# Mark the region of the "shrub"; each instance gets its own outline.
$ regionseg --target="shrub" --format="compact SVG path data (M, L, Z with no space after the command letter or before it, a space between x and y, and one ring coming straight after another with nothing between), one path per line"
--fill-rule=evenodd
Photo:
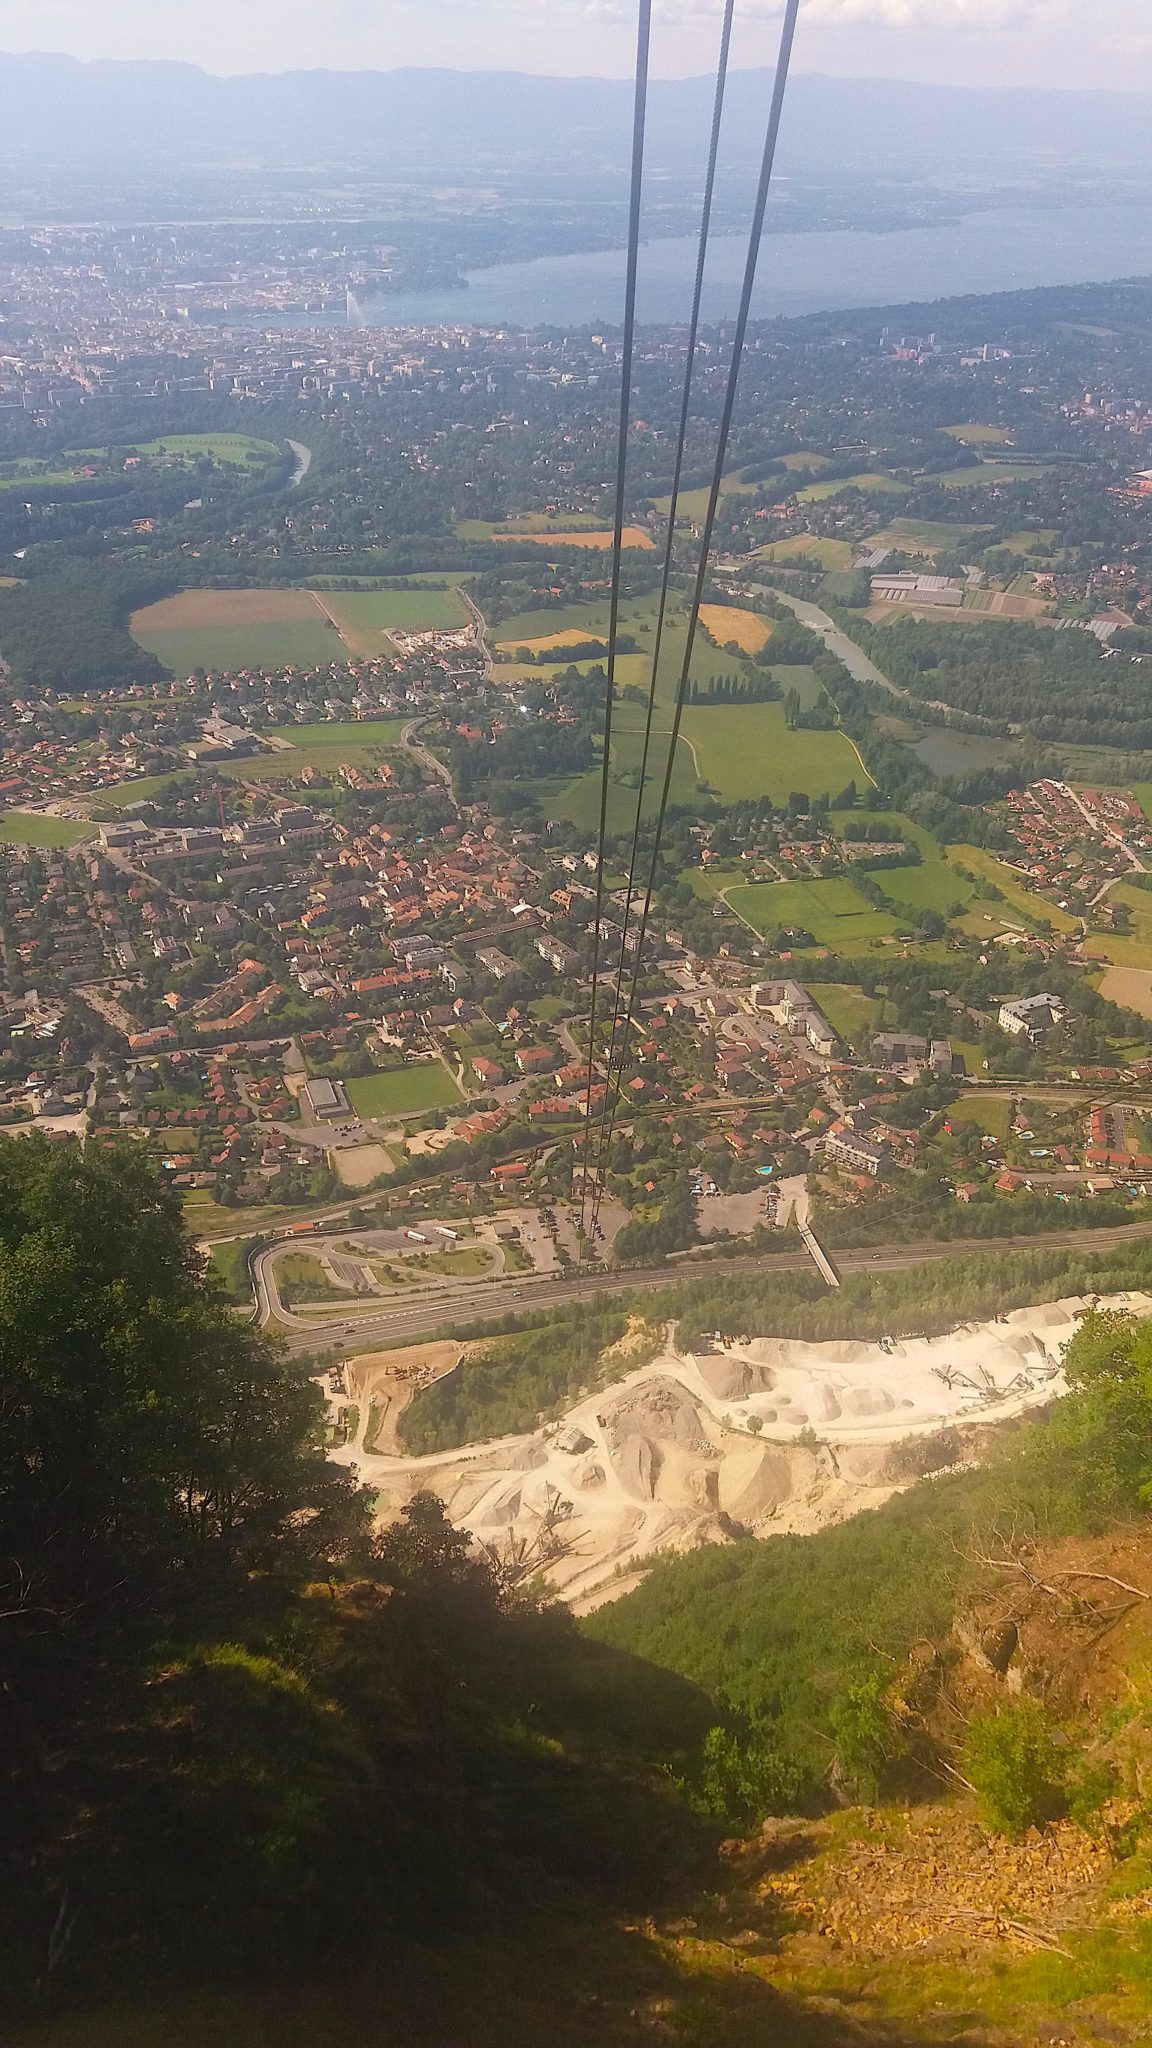
M813 1789L794 1760L784 1753L775 1724L759 1716L748 1716L733 1725L712 1727L704 1741L697 1789L699 1802L710 1815L734 1831L755 1826L769 1816L798 1811L809 1804Z
M1019 1838L1032 1826L1043 1826L1067 1811L1065 1768L1048 1715L1038 1701L1024 1699L1001 1706L995 1713L972 1720L962 1751L963 1770L975 1789L985 1821L998 1833Z

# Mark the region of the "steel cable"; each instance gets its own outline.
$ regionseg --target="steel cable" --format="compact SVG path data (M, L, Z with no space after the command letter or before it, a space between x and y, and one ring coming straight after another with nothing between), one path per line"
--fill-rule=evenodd
M656 823L643 909L638 930L630 990L618 1054L617 1074L622 1078L634 1017L660 849L700 613L709 569L712 541L737 394L767 208L792 57L800 0L786 0L778 57L727 384L679 684L666 769ZM600 1156L607 1157L619 1102L619 1085L613 1090L611 1073ZM594 1234L600 1206L598 1185L591 1220Z
M581 1183L580 1230L583 1236L586 1213L595 1068L595 1049L604 893L604 860L610 780L613 701L616 670L633 366L651 32L652 0L639 0L628 243L622 354L622 377L617 454L615 516L612 560L608 655L598 840L595 924L588 1041L588 1069L585 1099L585 1126Z

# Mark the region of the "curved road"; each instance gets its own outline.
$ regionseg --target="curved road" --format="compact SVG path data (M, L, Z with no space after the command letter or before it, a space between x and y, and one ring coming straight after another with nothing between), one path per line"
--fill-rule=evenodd
M348 1336L367 1337L382 1348L414 1336L426 1336L453 1323L460 1325L569 1304L597 1295L662 1290L700 1279L754 1272L812 1270L807 1253L741 1256L648 1269L624 1269L536 1279L526 1276L469 1283L448 1283L398 1307L361 1315L345 1313L288 1334L287 1345L292 1352L347 1347ZM1102 1252L1142 1238L1152 1243L1152 1225L1141 1223L1094 1231L1077 1231L1001 1239L961 1239L848 1250L831 1254L839 1271L896 1271L939 1259L1005 1251L1077 1249ZM268 1319L262 1304L260 1321Z
M402 730L401 743L406 752L429 773L441 781L455 806L459 808L456 800L452 775L449 767L413 736L425 721L420 718L408 722Z

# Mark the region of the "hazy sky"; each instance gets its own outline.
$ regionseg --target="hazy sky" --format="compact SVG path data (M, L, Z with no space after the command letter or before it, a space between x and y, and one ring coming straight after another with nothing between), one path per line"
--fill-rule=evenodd
M636 0L0 0L0 50L59 51L85 58L138 56L187 60L226 73L299 67L388 68L407 63L619 76L630 67ZM1152 0L805 0L796 58L798 69L901 77L965 84L1026 84L1152 91ZM659 19L654 66L665 75L691 73L710 67L720 0L657 0ZM781 0L739 0L741 66L771 61Z

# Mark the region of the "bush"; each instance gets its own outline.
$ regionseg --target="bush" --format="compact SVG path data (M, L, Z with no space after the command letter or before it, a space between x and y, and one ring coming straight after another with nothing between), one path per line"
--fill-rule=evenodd
M795 1812L811 1805L814 1788L794 1759L785 1754L776 1723L755 1715L741 1718L736 1726L715 1725L705 1737L697 1789L698 1802L721 1824L736 1831L754 1827L770 1816Z
M962 1750L962 1768L976 1791L984 1819L996 1832L1016 1838L1061 1816L1067 1811L1066 1771L1049 1717L1038 1701L1024 1699L1001 1706L995 1713L975 1719L971 1724Z
M834 1704L830 1718L836 1745L836 1767L842 1786L854 1801L876 1802L891 1787L896 1768L906 1752L902 1737L885 1701L883 1676L879 1672L848 1686Z

